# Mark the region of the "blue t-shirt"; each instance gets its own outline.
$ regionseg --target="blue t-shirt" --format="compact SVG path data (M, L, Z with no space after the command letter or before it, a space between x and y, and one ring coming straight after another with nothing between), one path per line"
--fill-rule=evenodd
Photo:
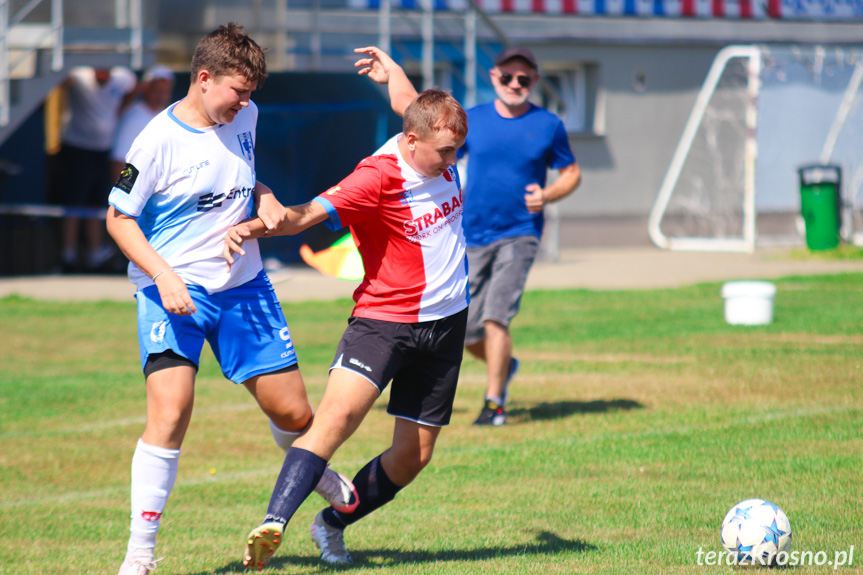
M467 110L469 130L464 146L457 151L460 158L469 154L464 209L464 227L468 247L485 246L502 239L528 235L541 236L544 223L543 214L529 214L525 202L526 186L534 182L545 188L547 168L560 169L573 164L576 160L570 148L564 125L558 117L544 109L532 104L526 113L516 118L502 118L492 102Z

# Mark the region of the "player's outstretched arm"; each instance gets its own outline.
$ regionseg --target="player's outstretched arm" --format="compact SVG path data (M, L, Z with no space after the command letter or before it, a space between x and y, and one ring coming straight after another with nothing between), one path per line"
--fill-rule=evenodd
M369 57L362 58L355 63L355 67L360 68L358 75L366 75L376 83L387 85L392 108L399 116L403 116L405 109L419 95L401 67L384 51L373 46L354 49L354 53L365 54Z
M109 233L126 257L131 261L142 271L153 279L159 291L163 307L170 313L181 315L189 315L197 311L185 283L149 243L138 225L136 220L118 211L111 205L108 210L106 225Z
M243 244L247 240L270 236L295 235L314 225L327 219L328 215L324 206L314 200L305 204L284 208L285 218L274 230L267 229L260 217L239 224L229 229L224 238L223 254L229 266L234 263L234 254L245 255Z

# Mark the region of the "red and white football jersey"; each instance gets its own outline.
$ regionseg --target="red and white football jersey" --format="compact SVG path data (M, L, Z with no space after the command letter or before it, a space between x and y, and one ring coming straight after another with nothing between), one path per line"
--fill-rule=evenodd
M463 198L457 172L453 167L439 177L426 177L415 172L399 154L397 144L400 134L391 139L373 155L360 162L353 173L315 199L327 209L329 217L325 224L335 231L349 225L363 262L366 275L354 294L354 316L404 323L432 321L453 315L468 307L468 272L462 221Z

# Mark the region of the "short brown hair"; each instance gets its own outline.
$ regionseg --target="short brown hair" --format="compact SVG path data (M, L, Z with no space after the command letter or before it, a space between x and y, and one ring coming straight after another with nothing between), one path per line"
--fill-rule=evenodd
M241 75L251 82L256 82L258 87L262 86L267 75L267 71L264 51L250 36L243 31L243 26L231 22L227 26L223 25L206 35L199 43L192 58L191 67L192 82L194 83L199 72L205 69L214 77L234 75Z
M422 92L405 110L403 118L403 133L413 132L417 134L421 140L431 136L433 132L448 130L461 137L466 136L468 131L467 116L460 104L447 92L437 89L430 89Z

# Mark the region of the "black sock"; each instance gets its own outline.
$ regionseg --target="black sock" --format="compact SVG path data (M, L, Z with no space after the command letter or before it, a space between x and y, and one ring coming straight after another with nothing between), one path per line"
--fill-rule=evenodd
M284 463L276 483L267 511L265 522L276 521L286 524L303 502L313 491L326 471L327 461L312 452L295 447L291 447L286 455Z
M396 495L402 488L393 483L386 474L381 463L379 455L358 472L353 481L359 497L359 506L351 513L345 513L337 511L331 507L323 511L323 520L331 526L342 529L355 522L394 499Z

